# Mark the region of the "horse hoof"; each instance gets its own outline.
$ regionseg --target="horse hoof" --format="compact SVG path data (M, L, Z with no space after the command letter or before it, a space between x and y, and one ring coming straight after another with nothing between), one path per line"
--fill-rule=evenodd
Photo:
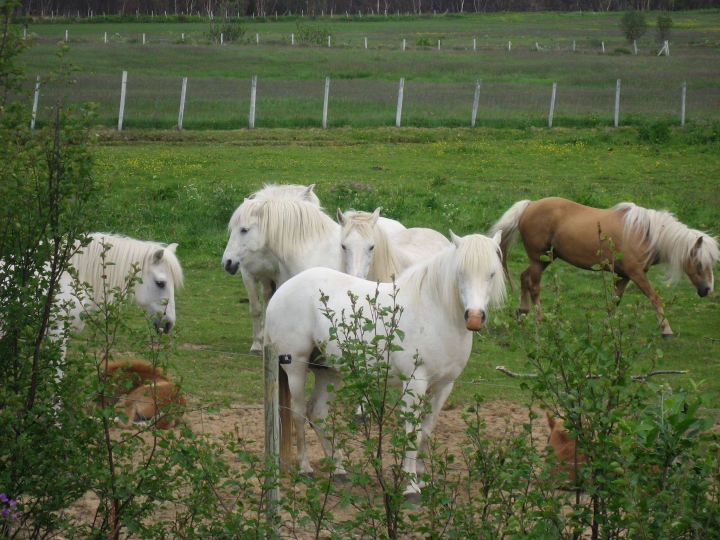
M528 313L528 311L517 309L514 312L514 316L518 321L521 317L521 316L529 314Z
M307 478L313 480L315 476L313 471L310 472L301 472L298 474L302 477Z
M356 415L355 418L355 422L362 425L362 424L366 424L368 421L368 416L366 415Z
M349 480L347 474L336 474L334 478L336 482L340 483L341 484L349 484Z
M415 505L421 502L421 493L417 492L411 492L409 493L405 493L404 496L405 500L409 503Z
M662 338L665 339L674 339L675 337L675 335L673 334L662 334Z

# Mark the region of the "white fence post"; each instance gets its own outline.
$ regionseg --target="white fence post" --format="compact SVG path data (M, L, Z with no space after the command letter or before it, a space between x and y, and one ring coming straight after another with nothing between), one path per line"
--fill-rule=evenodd
M280 487L277 478L278 468L280 464L280 422L279 373L280 369L277 345L270 343L264 347L264 405L265 427L265 454L267 459L272 460L276 467L272 472L272 478L267 480L274 484L267 490L267 507L266 512L267 520L273 524L273 528L279 533L278 522L278 502L280 494Z
M120 108L119 112L118 127L118 131L122 131L123 120L125 103L126 92L127 78L127 71L123 71L122 75L121 92Z
M634 50L634 54L637 55L637 44L635 39L633 42Z
M35 127L36 117L39 97L40 77L41 76L37 76L35 88L33 105L32 112L31 124L30 128L32 131Z
M224 39L224 35L222 32L220 35L220 44L223 45Z
M181 41L184 42L185 40L185 35L183 32L181 35Z
M538 52L540 49L538 42L536 42L535 44L535 48Z
M368 40L366 36L364 39L365 50L366 49L368 48Z
M473 49L475 52L476 48L476 38L474 38L473 41Z
M69 40L69 32L67 29L65 32L65 42L68 42Z
M615 106L614 121L614 127L618 127L619 123L619 119L620 97L621 79L617 79L616 90Z
M438 50L441 50L441 42L438 38Z
M142 44L145 45L146 41L146 35L144 32L142 35Z
M572 49L574 51L576 51L576 42L577 41L573 40L573 44Z
M294 33L292 33L291 36L291 45L294 45Z
M550 109L548 123L548 128L552 128L555 104L556 94L557 83L553 83L552 89Z
M181 97L180 102L180 106L178 120L178 131L182 130L185 103L186 93L187 77L184 77L182 81Z
M104 42L106 45L107 41L107 32L105 32L104 35Z
M253 129L255 126L255 119L256 97L257 79L257 75L252 75L251 90L250 109L249 118L249 129Z
M605 47L604 42L605 41L601 42L602 46L602 52L605 53Z
M512 49L511 45L511 41L508 41L508 51L511 51Z
M403 39L402 50L405 51L406 49L406 39Z
M405 79L401 77L399 86L397 107L396 114L396 126L398 129L401 125L402 107L403 100L404 86Z
M684 127L685 123L685 117L686 95L686 81L683 81L682 86L681 110L681 127Z
M331 47L331 37L332 36L328 35L327 44L328 42L328 47Z
M324 102L323 107L322 128L327 130L327 121L328 109L329 95L330 81L330 77L326 77L325 81Z
M476 124L476 119L479 102L480 93L481 89L481 79L477 79L472 110L471 123L471 127L474 128Z
M256 44L259 45L259 33L256 33Z

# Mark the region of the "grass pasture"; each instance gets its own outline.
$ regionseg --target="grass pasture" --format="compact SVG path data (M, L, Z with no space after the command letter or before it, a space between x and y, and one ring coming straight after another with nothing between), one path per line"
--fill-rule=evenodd
M329 127L381 127L394 125L399 78L406 78L402 125L413 127L456 127L469 125L476 79L483 79L477 125L489 127L546 127L552 83L559 84L553 125L561 127L590 127L613 124L616 79L622 79L620 124L634 124L659 117L679 125L682 81L687 81L687 121L708 121L720 118L720 89L716 67L720 33L720 14L713 12L675 12L670 57L658 57L654 27L638 42L639 54L634 56L618 30L618 13L586 14L484 14L456 16L309 20L293 17L248 21L242 42L213 45L204 35L207 23L104 23L30 24L29 34L37 43L23 58L28 74L45 73L54 65L56 44L69 31L72 62L83 68L70 91L48 83L41 92L39 121L43 122L46 107L62 95L75 103L100 102L100 123L107 126L117 125L121 71L128 70L129 77L124 126L167 129L177 125L181 77L189 77L184 124L185 129L236 129L247 126L251 75L259 76L256 127L317 127L321 123L324 77L331 77ZM297 32L300 24L332 33L334 46L302 44L290 47L290 35ZM103 44L103 33L108 31L109 43ZM369 49L364 51L364 37L368 38ZM142 45L142 33L146 33L147 45ZM255 35L260 34L260 45L255 45ZM404 38L409 50L401 51ZM184 32L186 43L178 41Z
M717 144L688 145L677 130L669 144L658 146L640 143L633 128L584 130L386 129L291 130L264 130L227 132L100 131L103 144L98 151L98 173L110 185L105 203L98 215L98 228L179 244L179 254L186 270L186 288L177 293L178 349L174 364L189 393L210 401L222 399L252 403L262 401L262 372L260 360L247 354L250 344L250 318L240 277L227 275L220 267L229 216L244 197L268 182L314 183L323 205L331 212L337 207L370 210L383 205L385 215L411 226L422 226L464 234L486 230L510 205L520 199L558 195L603 208L627 199L648 207L669 209L690 226L717 232L720 221L720 163ZM672 341L661 341L650 302L632 285L626 294L622 307L628 314L639 305L642 327L640 338L663 350L662 368L690 370L690 374L671 378L673 385L692 386L691 380L701 384L701 390L719 396L718 345L711 338L720 338L719 297L699 298L686 278L675 288L662 285L658 269L651 270L651 279L666 303L668 317L678 337ZM521 354L510 347L510 337L502 327L519 301L513 290L506 308L495 312L488 330L478 334L472 356L449 401L462 406L476 392L489 399L523 400L518 382L495 372L495 365L505 365L518 372L525 369ZM559 263L556 267L566 314L580 322L586 310L597 310L603 305L600 277ZM520 244L509 261L516 278L527 262ZM547 286L542 297L549 306Z

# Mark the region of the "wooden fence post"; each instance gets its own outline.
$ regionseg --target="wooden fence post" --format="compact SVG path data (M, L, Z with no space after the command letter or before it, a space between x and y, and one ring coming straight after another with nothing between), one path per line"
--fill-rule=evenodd
M396 115L396 126L398 129L401 125L402 108L404 88L404 78L401 78L399 86L397 106Z
M267 492L266 518L268 522L273 523L273 528L277 530L278 507L277 503L280 495L277 475L280 464L280 426L279 403L279 361L277 345L272 342L264 346L264 375L265 429L265 450L266 462L272 462L276 467L271 478L272 486Z
M252 75L251 88L250 110L249 117L249 129L253 129L255 126L255 117L256 97L257 79L257 75Z
M127 71L123 71L122 75L121 92L120 106L118 124L118 131L122 131L123 120L125 103L126 92L127 78Z
M471 121L471 127L474 128L476 124L476 119L479 102L480 93L481 89L481 79L477 79L476 84L474 99L473 103Z
M552 89L550 109L548 123L548 128L552 128L555 104L556 93L557 83L553 83Z
M620 97L621 79L617 79L616 88L615 106L614 119L614 127L618 127L619 123L619 119Z
M685 127L685 92L687 85L685 81L683 81L682 103L680 107L680 127Z
M324 102L323 108L322 127L323 129L327 129L327 121L328 107L329 95L330 81L330 77L326 77L325 81Z
M35 127L36 117L39 98L40 76L37 77L35 88L33 105L32 112L31 124L30 128L32 131Z
M184 111L186 93L187 77L184 77L182 81L181 97L180 102L180 106L178 120L178 131L182 130Z

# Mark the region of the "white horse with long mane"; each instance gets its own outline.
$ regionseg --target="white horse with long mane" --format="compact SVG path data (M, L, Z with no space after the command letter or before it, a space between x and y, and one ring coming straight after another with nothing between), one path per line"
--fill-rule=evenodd
M228 228L230 235L222 260L222 267L232 275L240 271L248 294L253 330L251 353L262 354L262 325L263 309L276 289L291 277L308 268L320 266L344 270L342 255L340 251L340 228L322 209L312 186L290 185L268 185L244 200L231 217ZM405 228L397 221L381 217L377 224L391 234ZM264 302L262 306L257 292L260 285Z
M347 274L372 281L391 282L393 276L397 276L410 266L433 256L448 247L450 243L446 237L433 229L423 228L408 228L389 234L386 228L382 226L381 208L377 208L373 213L350 210L343 212L338 208L337 219L342 229L342 246Z
M124 285L135 264L139 269L139 280L135 283L132 293L135 302L150 315L157 330L169 333L176 321L174 289L183 285L183 271L175 253L177 244L164 245L156 242L144 241L118 235L103 233L89 234L89 244L79 249L71 258L69 262L76 272L78 282L90 286L82 288L79 298L77 288L73 286L74 279L68 272L62 273L57 303L72 306L67 313L73 317L72 325L80 331L85 324L79 315L83 312L95 310L104 299L104 285L110 290ZM108 264L103 269L101 253L106 249L105 259Z
M410 268L397 278L396 304L403 308L400 326L404 332L403 350L393 352L390 359L394 375L405 375L405 387L413 391L406 399L409 411L420 396L430 395L431 411L422 420L421 430L418 434L418 451L409 451L403 466L413 479L405 494L418 494L421 487L417 481L423 469L416 456L425 449L442 407L469 358L473 341L472 332L483 328L488 308L503 302L506 294L498 232L492 239L481 235L471 235L460 238L451 233L453 244L434 257ZM324 268L313 268L296 276L280 287L267 306L266 339L278 345L279 354L290 354L293 362L283 366L288 376L297 442L297 459L302 473L312 474L313 470L308 460L305 439L305 418L309 418L328 457L334 452L331 445L314 421L326 417L331 396L327 385L339 383L337 372L331 369L316 370L314 387L307 411L305 401L305 381L318 344L329 340L330 323L321 311L321 294L329 296L328 307L336 313L351 312L348 290L359 297L358 307L370 312L365 297L373 297L379 288L378 304L392 306L393 284L374 283ZM340 352L335 342L328 342L327 353L339 356ZM338 473L343 475L342 457L338 452L335 456ZM414 358L417 351L422 363L418 367Z

